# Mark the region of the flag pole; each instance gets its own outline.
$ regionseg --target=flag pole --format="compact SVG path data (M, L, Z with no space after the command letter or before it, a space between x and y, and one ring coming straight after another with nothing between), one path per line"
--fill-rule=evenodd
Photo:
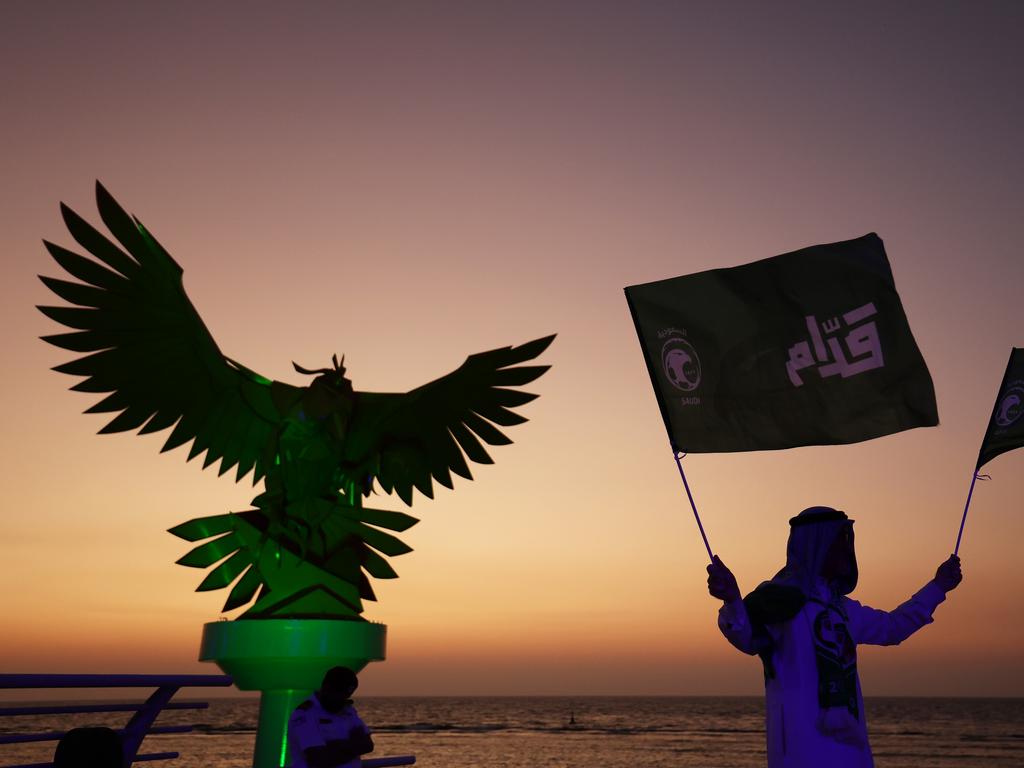
M692 509L704 543L708 553L709 560L713 562L714 558L707 538L704 530L691 492L682 466L681 460L687 454L677 451L673 445L673 454Z
M958 554L960 544L966 518L974 488L978 477L977 468L973 473L973 474L960 526L954 552L954 556Z
M958 534L954 555L958 555L959 548L966 518L975 484L978 479L987 480L991 479L989 475L985 474L979 474L977 467L974 472L968 494L967 499Z

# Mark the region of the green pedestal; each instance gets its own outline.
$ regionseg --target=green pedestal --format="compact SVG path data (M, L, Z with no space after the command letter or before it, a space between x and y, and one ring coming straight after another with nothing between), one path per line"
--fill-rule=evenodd
M295 707L320 685L325 671L334 666L346 666L358 673L369 661L385 659L386 625L359 621L304 619L266 619L210 622L204 625L199 658L203 661L214 661L227 674L231 675L238 689L261 691L260 712L253 764L254 768L280 768L289 764L287 737L288 720Z

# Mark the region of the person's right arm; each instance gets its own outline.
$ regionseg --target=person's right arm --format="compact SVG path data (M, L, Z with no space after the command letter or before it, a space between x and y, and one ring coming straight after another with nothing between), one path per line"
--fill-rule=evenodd
M754 656L757 652L754 641L751 623L745 607L741 598L741 594L735 578L716 554L708 568L708 588L711 595L723 601L723 606L719 609L718 623L720 630L729 642L741 652Z
M351 737L347 739L330 740L325 745L308 748L302 752L310 768L336 768L357 758L366 751L372 751L372 741L369 749L360 750L365 744L361 742L357 743Z

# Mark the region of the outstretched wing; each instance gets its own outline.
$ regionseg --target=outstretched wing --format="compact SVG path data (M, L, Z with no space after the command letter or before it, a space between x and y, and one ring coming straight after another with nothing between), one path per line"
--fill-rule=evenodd
M528 420L511 410L538 397L511 387L529 384L551 367L519 365L542 354L554 338L554 334L516 347L506 347L470 356L460 368L445 376L405 394L358 393L357 403L345 442L343 464L360 478L375 477L387 493L395 491L406 504L411 505L413 486L427 497L433 497L432 478L447 487L452 488L451 472L472 480L465 457L482 464L493 463L480 440L492 446L512 443L495 425L506 427L522 423Z
M204 468L219 459L221 475L237 464L237 481L254 469L254 484L262 476L266 450L273 440L279 418L270 398L270 382L223 356L184 291L181 268L135 217L129 216L98 181L96 191L100 216L121 247L104 236L62 202L60 211L73 238L96 259L90 259L44 240L44 244L57 263L82 283L40 277L55 294L76 306L38 307L44 314L75 331L43 337L45 341L67 350L86 354L53 370L84 377L72 390L110 394L85 412L118 414L99 432L107 433L138 429L141 435L174 427L163 447L165 451L193 440L189 460L205 451Z

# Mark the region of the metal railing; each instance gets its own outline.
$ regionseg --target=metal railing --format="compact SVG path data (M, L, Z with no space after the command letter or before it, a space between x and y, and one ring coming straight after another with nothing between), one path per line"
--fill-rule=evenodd
M136 675L114 674L0 674L0 689L42 689L143 687L155 689L144 703L103 703L72 705L0 707L0 716L13 716L113 712L134 712L127 724L117 732L121 738L126 766L133 763L174 759L180 756L178 752L139 753L144 738L150 734L184 733L192 731L192 726L152 726L155 720L162 710L206 709L207 702L171 703L170 699L183 687L223 687L232 685L231 677L224 675ZM58 741L66 734L65 730L37 733L0 734L0 744L52 741ZM52 762L13 765L6 768L52 768Z

